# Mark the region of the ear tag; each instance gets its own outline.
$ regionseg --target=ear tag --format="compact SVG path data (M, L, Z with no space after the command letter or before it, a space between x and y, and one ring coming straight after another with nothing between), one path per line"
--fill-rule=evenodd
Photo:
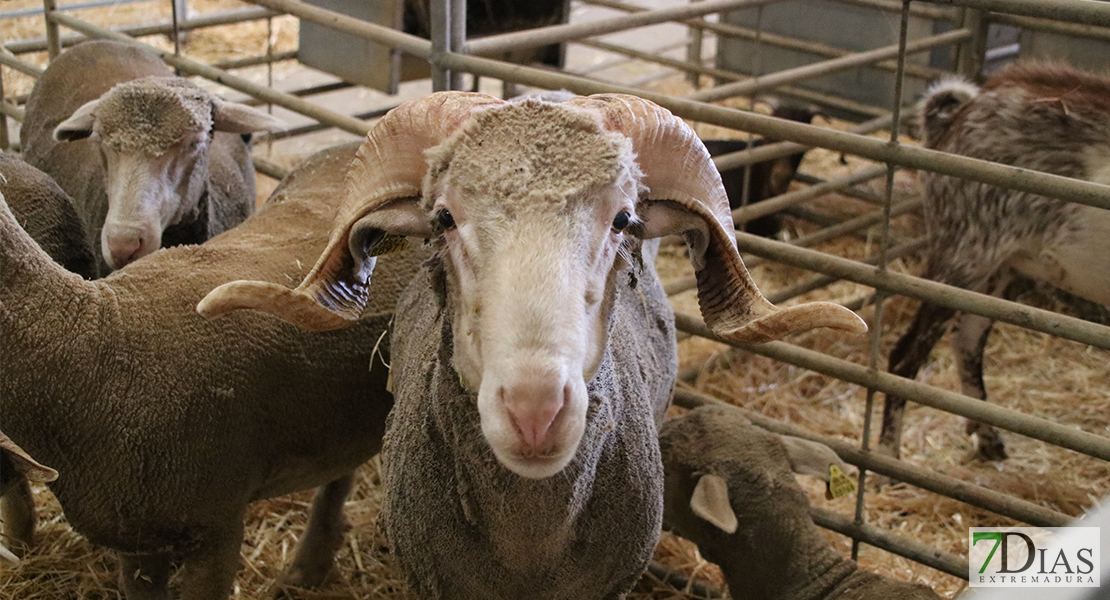
M856 488L854 482L835 464L829 464L829 480L826 487L826 499L831 500L849 495L855 492Z
M393 234L386 234L381 240L374 244L372 249L368 255L372 257L385 255L405 251L408 247L408 241L405 236Z

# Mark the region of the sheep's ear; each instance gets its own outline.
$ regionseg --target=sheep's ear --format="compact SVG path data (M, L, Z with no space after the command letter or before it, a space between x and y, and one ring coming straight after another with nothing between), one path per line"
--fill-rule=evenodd
M53 132L54 139L58 141L74 141L87 138L92 134L94 119L94 112L100 100L96 99L86 103L79 108L71 116L56 127Z
M727 197L719 174L702 142L688 125L661 107L638 97L615 94L602 94L569 100L566 104L596 111L605 129L625 134L631 141L648 192L637 208L645 238L678 234L686 237L697 278L699 303L706 325L723 340L744 343L760 343L777 339L793 332L819 327L829 327L857 334L866 332L866 325L855 313L837 304L820 302L779 309L764 298L751 278L736 249L733 223Z
M729 501L727 482L719 476L710 474L700 476L690 500L690 508L694 514L729 534L735 533L738 526L738 521Z
M829 447L818 442L790 436L781 436L780 439L787 452L793 471L798 474L813 476L826 482L826 496L829 500L849 495L857 490L855 485L847 475L847 464Z
M226 101L218 98L214 100L213 121L213 126L215 130L233 133L245 133L259 131L278 131L283 130L288 126L285 122L257 109L243 104Z
M30 481L41 482L54 481L58 476L57 471L34 460L27 453L4 434L0 431L0 451L10 459L15 469Z

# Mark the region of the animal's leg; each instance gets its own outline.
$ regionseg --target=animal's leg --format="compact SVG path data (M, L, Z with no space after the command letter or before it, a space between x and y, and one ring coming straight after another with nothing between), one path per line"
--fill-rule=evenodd
M168 584L169 580L171 563L169 555L165 554L146 554L142 555L117 553L120 564L119 584L125 598L129 600L169 600Z
M955 313L954 309L922 302L908 331L899 339L890 355L889 362L889 371L893 374L912 379L928 359L929 353L945 332L949 321ZM900 456L900 444L903 416L906 399L888 395L885 400L878 451L896 457Z
M289 585L307 588L319 586L333 565L335 553L342 544L345 534L349 528L343 514L343 504L353 485L353 474L349 474L327 484L319 489L314 498L307 528L303 537L298 546L294 561L283 577L283 582Z
M184 558L182 566L178 573L177 580L178 597L184 600L226 600L231 592L235 577L240 565L240 551L243 535L241 518L232 529L222 532L212 532L196 550Z
M3 534L5 538L5 545L17 556L21 556L32 546L36 522L36 516L33 498L28 480L21 475L17 475L17 480L10 483L10 487L0 501L0 514L3 520Z
M955 350L962 394L982 400L987 399L983 376L983 355L993 320L983 316L964 313L958 317L954 328L953 345ZM969 420L966 427L967 433L976 435L978 442L978 458L985 460L1004 460L1007 456L1003 440L993 427L974 421Z

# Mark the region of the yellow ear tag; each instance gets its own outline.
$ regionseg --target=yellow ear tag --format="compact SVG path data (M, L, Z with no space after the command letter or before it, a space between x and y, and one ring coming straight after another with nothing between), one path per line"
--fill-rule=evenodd
M407 249L408 245L408 239L404 236L393 234L386 234L381 240L374 245L368 256L380 256L403 251Z
M856 489L855 485L849 477L835 464L830 464L829 469L830 478L826 488L826 499L831 500L852 494Z

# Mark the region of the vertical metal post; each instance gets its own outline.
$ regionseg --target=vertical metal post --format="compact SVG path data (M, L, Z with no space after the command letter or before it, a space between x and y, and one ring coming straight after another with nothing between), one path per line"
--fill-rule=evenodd
M9 139L8 118L6 113L0 112L0 151L6 151L10 146ZM4 91L3 80L3 69L0 69L0 105L7 102ZM6 50L0 49L0 53Z
M907 39L911 0L903 0L901 16L899 46L893 103L890 142L892 146L899 145L899 140ZM887 176L884 196L882 225L879 250L877 256L876 269L881 272L886 270L890 243L890 227L894 180L897 168L893 163L887 163ZM876 372L878 368L884 302L889 294L881 290L877 290L874 298L875 308L871 322L869 326L871 337L869 369ZM865 406L864 429L861 442L862 450L869 451L876 390L868 387ZM866 491L866 469L860 468L859 475L854 520L857 525L864 525L863 509ZM859 538L853 538L852 551L852 560L858 560L860 542Z
M984 66L988 40L989 21L984 10L980 9L966 9L961 27L970 29L973 33L972 37L963 43L958 45L957 72L973 81L978 80L982 72Z
M450 34L449 47L451 53L460 53L465 52L467 11L467 0L450 0L450 20L449 24ZM452 71L449 80L450 90L463 90L463 72Z
M48 56L51 61L60 54L59 27L51 18L56 10L56 0L43 0Z
M688 37L686 57L687 62L701 66L702 64L703 40L703 29L696 27L690 27L688 30ZM694 71L688 71L686 75L686 80L697 90L700 85L700 74ZM692 3L701 1L703 0L690 0Z
M431 73L434 91L442 91L450 89L451 79L450 72L438 65L439 58L450 51L451 46L450 42L451 32L451 0L430 0L430 7L432 55Z

